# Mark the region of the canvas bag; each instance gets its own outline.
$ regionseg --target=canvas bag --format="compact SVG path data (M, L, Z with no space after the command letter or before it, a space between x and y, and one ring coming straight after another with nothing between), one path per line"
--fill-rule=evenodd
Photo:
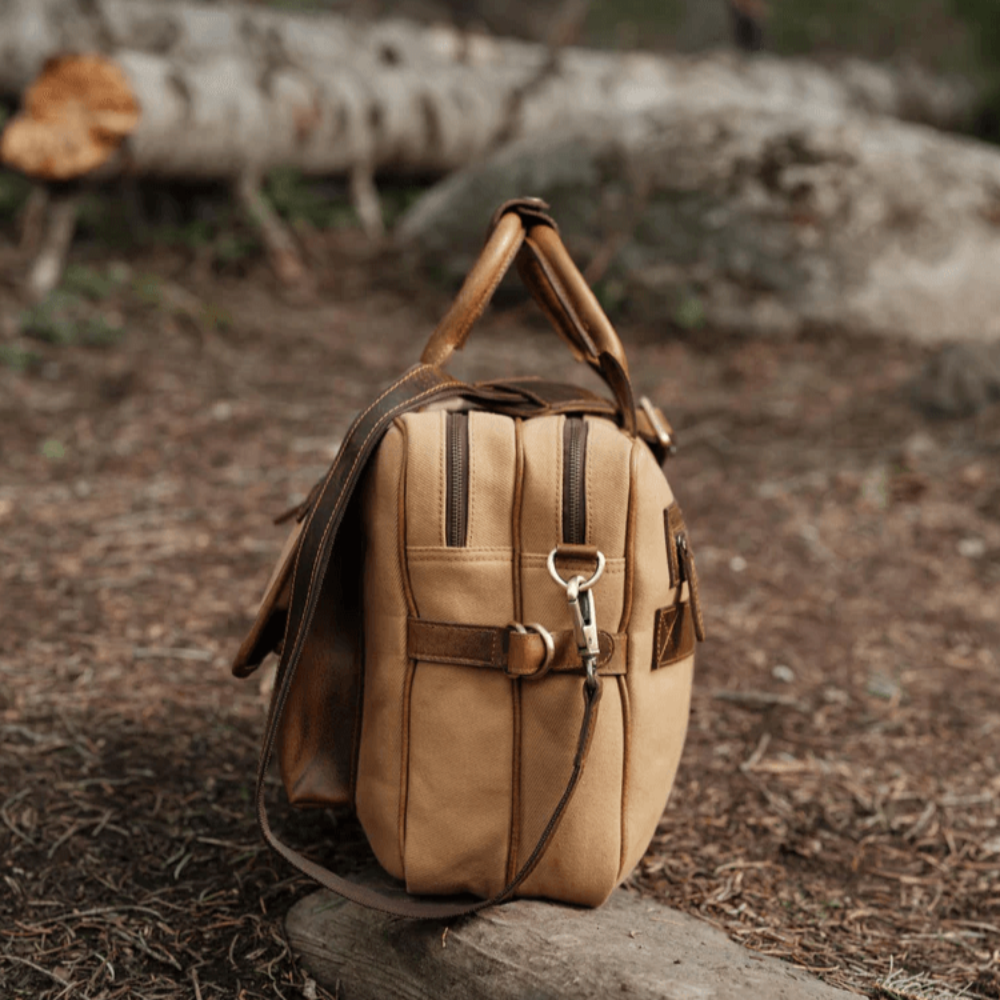
M683 515L659 466L673 449L672 432L662 413L645 398L635 407L625 354L617 335L567 253L543 201L521 198L497 209L483 253L415 365L356 418L331 468L294 514L296 522L232 672L246 678L271 650L281 653L258 769L256 803L259 824L268 843L297 868L348 899L406 917L451 917L519 895L598 906L635 866L652 837L672 786L685 737L696 639L704 639L696 572ZM601 374L615 399L535 377L463 385L442 370L453 351L461 348L504 274L514 261L533 295L574 354ZM479 903L416 899L355 884L314 863L276 838L267 819L263 778L276 751L288 800L298 806L353 805L379 863L412 893L430 896L472 893Z

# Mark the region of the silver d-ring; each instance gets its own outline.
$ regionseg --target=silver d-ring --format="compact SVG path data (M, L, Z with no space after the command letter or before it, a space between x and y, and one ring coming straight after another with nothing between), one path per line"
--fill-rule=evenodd
M597 555L598 563L596 571L588 580L582 581L579 585L579 591L585 591L591 589L601 577L605 569L606 561L604 554L598 550ZM555 565L555 557L559 549L555 548L548 554L547 567L552 579L563 587L568 587L569 583L561 577Z
M553 663L555 651L554 641L552 635L545 627L538 623L527 623L527 629L536 631L542 639L546 650L544 659L538 669L532 673L526 676L526 679L533 680L540 679L548 673Z

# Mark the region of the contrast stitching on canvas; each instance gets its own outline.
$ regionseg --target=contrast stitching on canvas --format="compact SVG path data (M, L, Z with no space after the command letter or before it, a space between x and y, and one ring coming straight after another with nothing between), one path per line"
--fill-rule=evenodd
M630 475L628 509L626 525L625 553L626 557L624 567L626 574L623 597L622 613L618 629L620 633L626 632L630 626L634 596L634 576L636 561L636 546L638 511L638 449L641 443L636 439L632 445L629 463Z
M415 682L416 662L410 658L404 675L403 690L403 709L401 715L401 742L397 842L401 872L405 872L406 816L408 806L410 749L409 742L410 717L413 687Z
M397 552L403 583L404 593L410 616L420 617L410 577L407 557L406 534L406 492L409 458L409 435L405 421L397 417L392 424L399 429L402 439L402 456L398 488L397 511Z
M626 676L618 676L619 693L622 711L623 741L622 788L621 801L620 856L618 880L625 878L628 849L628 802L631 766L631 709Z

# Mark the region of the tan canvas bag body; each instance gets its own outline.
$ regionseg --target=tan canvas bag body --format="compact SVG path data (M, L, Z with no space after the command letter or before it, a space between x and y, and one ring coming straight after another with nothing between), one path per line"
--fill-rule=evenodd
M483 254L417 365L357 417L330 472L304 503L254 624L233 665L236 675L247 676L270 650L280 648L281 657L258 774L258 819L271 846L317 881L358 902L407 916L449 917L518 895L598 906L636 865L652 838L674 780L686 730L696 638L704 637L691 547L681 512L659 465L673 446L668 423L646 399L636 409L622 346L537 200L523 199L498 209ZM583 389L532 378L464 385L442 371L451 353L461 347L504 273L514 260L531 291L575 354L600 373L612 391L614 402ZM276 750L289 801L302 806L353 804L380 864L416 895L473 894L480 903L418 900L352 885L275 839L264 808L263 776Z

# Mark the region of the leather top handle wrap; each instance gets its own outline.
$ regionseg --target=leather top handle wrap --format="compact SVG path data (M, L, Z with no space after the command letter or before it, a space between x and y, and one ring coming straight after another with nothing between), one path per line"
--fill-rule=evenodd
M463 348L474 323L482 314L511 264L516 260L519 272L531 293L578 360L586 361L608 384L616 398L629 433L635 434L636 412L625 352L617 333L562 242L555 222L546 214L547 204L539 199L525 198L504 203L494 216L486 244L454 302L429 339L421 358L422 363L443 368L455 351Z

